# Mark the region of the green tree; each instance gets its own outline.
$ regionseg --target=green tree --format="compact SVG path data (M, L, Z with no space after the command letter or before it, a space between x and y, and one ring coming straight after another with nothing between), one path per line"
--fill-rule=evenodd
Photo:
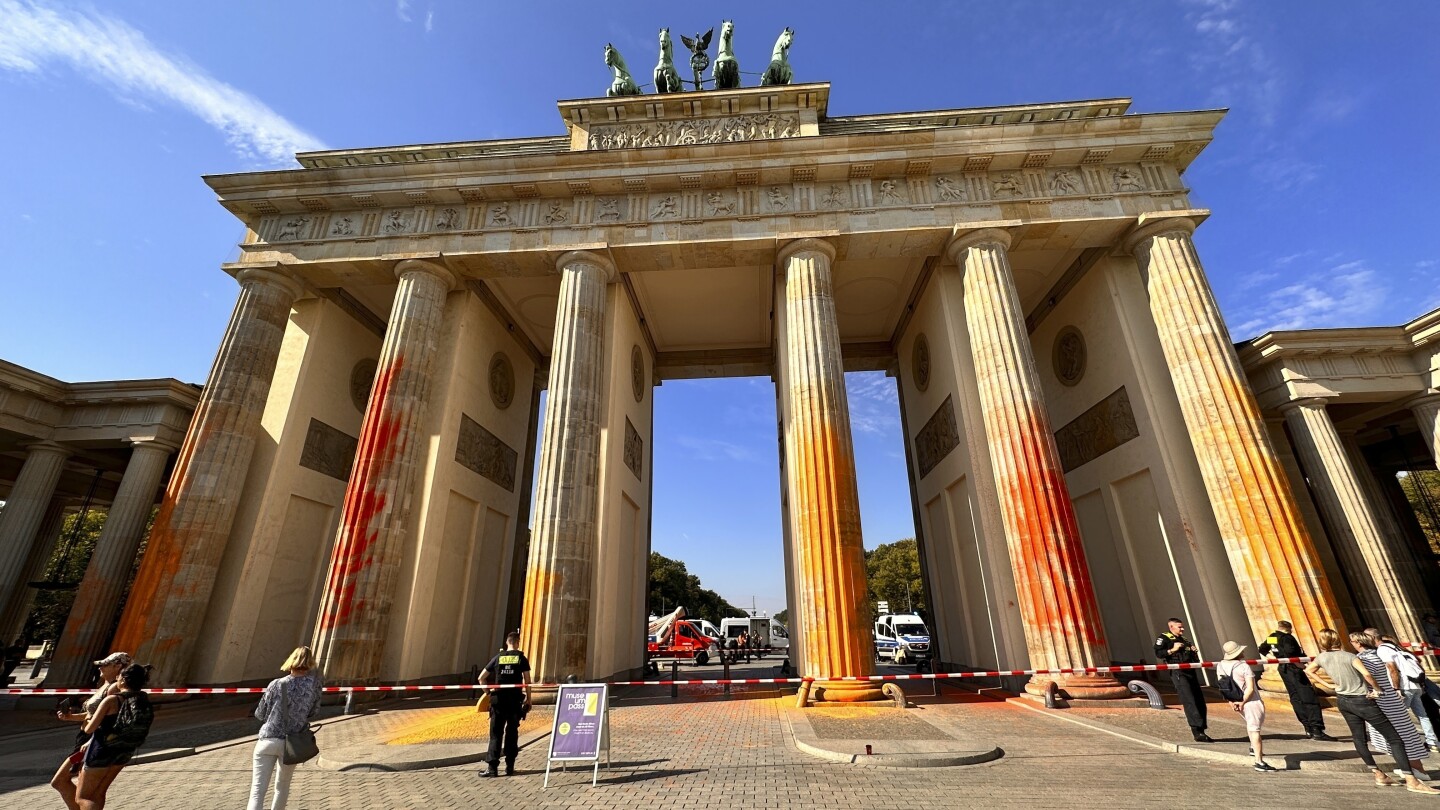
M62 525L62 532L54 554L44 570L42 581L69 587L43 588L38 591L24 630L26 637L35 641L58 638L76 597L76 587L82 578L104 524L107 513L102 510L92 510L82 514L78 512L66 516Z
M1440 471L1430 470L1420 470L1409 472L1399 477L1399 482L1411 506L1431 548L1436 554L1440 554L1440 526L1435 525L1440 518Z
M878 601L888 601L891 612L912 612L924 615L928 614L920 568L917 541L911 537L886 544L865 552L866 568L871 609L878 616Z
M702 587L699 577L688 572L684 563L652 551L649 563L649 610L656 615L662 615L674 610L677 605L684 605L687 615L694 618L703 618L717 624L725 617L742 617L747 615L745 611L729 603L716 592Z
M781 624L789 628L788 607L775 613L774 618Z

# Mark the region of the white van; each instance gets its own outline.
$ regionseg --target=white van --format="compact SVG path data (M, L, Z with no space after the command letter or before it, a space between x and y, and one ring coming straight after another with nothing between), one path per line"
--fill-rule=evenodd
M789 646L788 632L784 626L772 617L753 616L746 618L730 618L722 619L720 631L722 643L728 647L728 642L739 637L741 632L748 632L751 646L765 649L788 650ZM763 651L756 656L763 657Z
M701 630L706 637L714 640L718 643L723 641L720 631L716 626L707 620L703 619L688 619L691 623Z
M931 640L929 631L920 617L913 614L882 614L874 624L874 639L877 659L892 661L899 664L929 660L931 654Z

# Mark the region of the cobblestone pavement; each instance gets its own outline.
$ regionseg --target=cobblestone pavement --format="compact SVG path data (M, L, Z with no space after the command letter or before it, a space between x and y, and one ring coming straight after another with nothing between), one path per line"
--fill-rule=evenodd
M521 752L516 778L481 779L476 766L398 773L340 773L305 765L296 772L291 808L464 808L493 805L552 808L711 807L762 808L1068 807L1148 808L1170 797L1185 806L1262 802L1314 808L1437 803L1437 798L1411 795L1398 788L1376 790L1363 774L1292 772L1258 774L1246 767L1181 757L1008 704L975 699L919 706L912 711L939 714L1002 746L1006 756L987 765L928 769L875 768L822 762L796 750L788 741L780 709L793 698L753 691L741 699L710 698L672 703L665 697L619 700L612 710L614 767L601 770L600 786L591 788L589 769L557 773L542 792L545 739ZM133 767L122 774L110 791L110 807L156 810L242 806L249 789L251 745L236 745L181 759ZM408 702L327 725L320 735L321 746L341 746L384 739L420 719L449 709ZM61 806L41 777L0 777L0 806L24 809Z

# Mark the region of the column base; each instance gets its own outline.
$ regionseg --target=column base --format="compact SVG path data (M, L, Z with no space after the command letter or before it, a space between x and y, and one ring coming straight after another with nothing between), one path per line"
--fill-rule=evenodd
M1056 685L1058 696L1067 700L1111 700L1130 699L1134 697L1125 686L1117 681L1113 676L1098 674L1081 675L1035 676L1024 686L1027 694L1043 697L1049 683L1053 681Z
M557 702L559 688L556 686L532 686L530 692L532 705L553 705Z
M809 687L809 701L813 703L827 702L832 703L850 703L889 700L882 691L882 682L866 681L814 681Z

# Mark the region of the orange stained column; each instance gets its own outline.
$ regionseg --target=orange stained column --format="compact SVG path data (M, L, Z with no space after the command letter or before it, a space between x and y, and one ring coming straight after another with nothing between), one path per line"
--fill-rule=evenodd
M1111 665L1111 661L1077 523L1047 413L1022 310L1006 253L1012 238L1005 229L989 228L958 235L946 248L963 273L964 309L990 458L1032 668L1056 669ZM1041 695L1049 681L1055 681L1063 698L1104 699L1129 697L1128 691L1109 674L1079 674L1058 676L1034 676L1025 689Z
M855 463L831 273L835 249L823 240L805 238L785 246L777 260L784 279L785 335L783 344L786 476L803 648L803 675L822 677L873 675L874 648L868 601ZM878 683L818 681L810 691L813 700L850 702L883 698Z
M387 641L389 622L408 532L417 478L425 462L426 438L423 432L446 300L457 279L448 269L430 260L404 260L394 269L399 281L359 439L357 454L347 489L316 628L314 645L321 670L331 682L362 683L379 680Z
M143 559L111 648L131 652L139 662L152 664L151 685L183 685L189 672L190 658L212 593L256 441L292 305L302 288L279 269L243 269L237 276L241 291L152 528Z
M595 557L599 545L598 503L607 285L616 278L615 266L607 257L587 251L571 251L556 260L561 278L535 496L535 513L527 569L521 627L522 645L532 664L532 681L555 684L572 675L584 679L596 675L590 671L589 640Z
M1321 562L1300 515L1284 471L1277 457L1191 238L1201 212L1143 215L1125 243L1136 257L1149 294L1150 307L1186 427L1250 623L1252 638L1264 638L1280 619L1291 621L1302 644L1311 645L1315 632L1326 626L1344 632L1343 622Z

